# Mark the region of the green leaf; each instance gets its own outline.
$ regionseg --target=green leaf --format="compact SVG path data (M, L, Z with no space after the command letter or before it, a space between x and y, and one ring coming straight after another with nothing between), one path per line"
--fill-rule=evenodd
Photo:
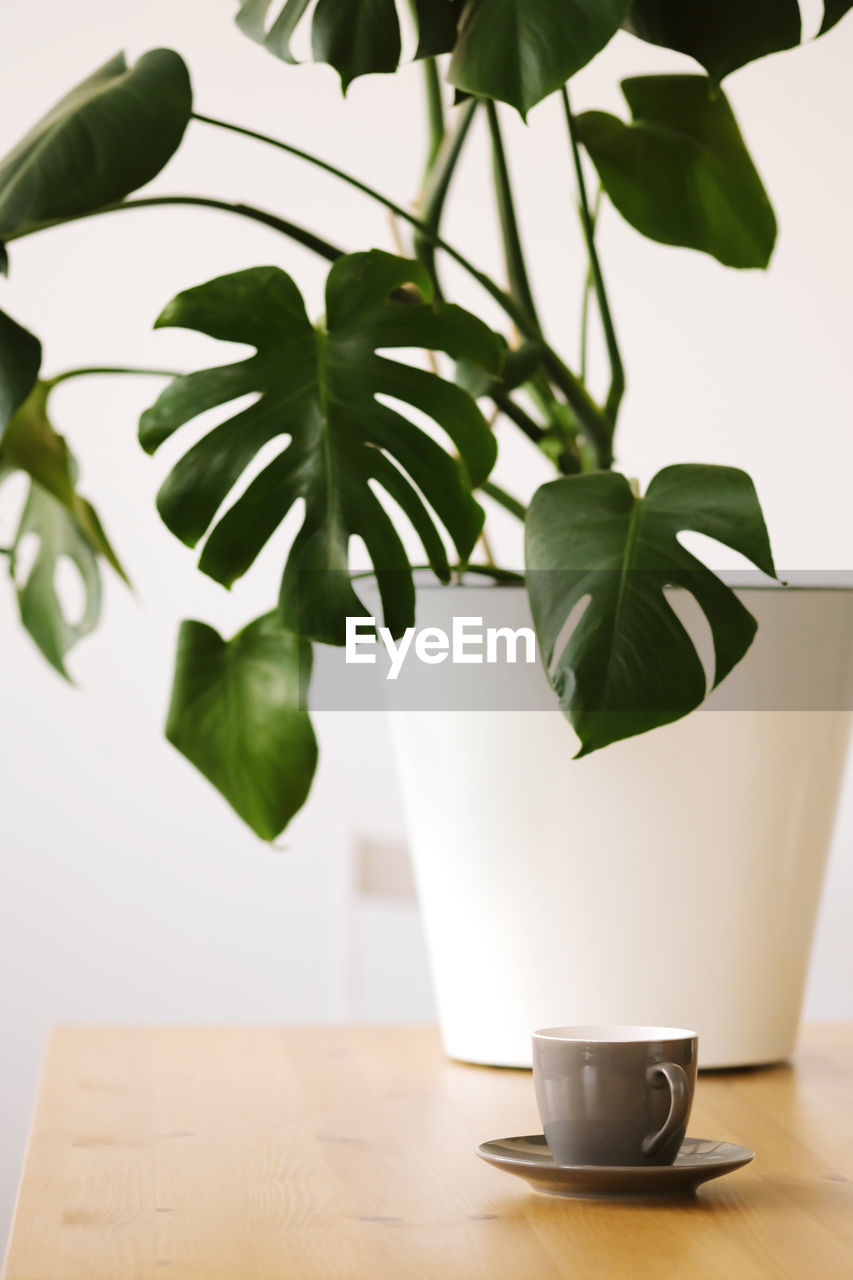
M824 0L824 16L818 35L824 34L837 24L853 6L853 0Z
M515 348L510 348L502 337L504 352L500 375L495 378L479 364L463 360L456 363L455 382L475 398L505 394L527 382L534 375L542 360L544 344L534 339L525 341Z
M696 648L663 593L666 586L680 587L694 595L710 626L715 647L715 687L745 654L756 632L756 622L722 580L679 544L679 532L698 531L740 552L766 574L775 575L767 533L752 481L742 470L708 465L679 465L666 468L653 479L644 498L636 497L624 476L607 471L567 477L542 486L533 497L526 523L527 584L539 643L562 708L581 739L580 755L680 718L698 706L706 694L706 677ZM586 607L563 645L566 621L586 601Z
M50 384L38 381L28 397L9 422L2 444L3 458L14 468L23 471L65 509L78 531L94 553L103 556L127 583L127 578L91 505L76 490L76 464L64 438L55 431L47 413Z
M462 12L448 78L456 88L476 95L494 98L515 106L523 116L542 99L561 86L607 44L627 16L631 0L466 0Z
M648 76L623 80L622 87L634 120L630 126L603 112L586 112L577 118L577 132L595 165L609 198L630 224L652 240L702 250L727 265L740 268L766 268L775 243L776 220L767 195L747 151L729 103L721 90L715 90L707 78L695 76Z
M96 628L101 608L101 578L95 551L66 507L33 480L30 487L12 549L10 568L17 592L22 623L47 660L65 679L70 679L64 660L69 649ZM67 617L56 589L56 578L59 562L63 557L71 561L79 572L85 596L83 616L74 621ZM38 550L29 572L24 574L20 568L19 555L22 540L33 534L38 541Z
M304 500L304 519L289 551L282 584L282 611L304 635L333 644L343 643L346 616L364 612L347 576L349 538L361 536L376 570L387 624L396 635L413 623L414 591L408 558L394 524L372 488L376 484L402 508L418 535L438 577L448 579L448 558L427 499L463 558L467 558L482 527L483 513L470 491L487 476L495 460L495 440L476 404L462 389L436 375L377 354L380 349L422 347L479 362L497 373L501 354L500 340L482 322L454 305L430 305L431 281L423 266L376 250L340 258L326 280L326 327L310 325L299 290L289 276L275 267L254 268L217 279L179 295L157 320L160 326L180 326L256 347L256 355L236 363L175 379L140 421L140 440L149 452L195 415L251 392L258 400L208 433L176 465L158 494L158 509L169 528L191 547L210 529L199 568L227 586L243 575L295 502ZM283 449L220 517L218 510L257 452L272 440L280 440ZM446 432L459 454L458 462L413 422L376 397L391 397L425 413Z
M226 643L212 627L197 621L183 621L179 635L176 669L166 729L167 739L214 785L251 829L264 840L274 840L306 800L316 766L318 745L300 695L310 676L311 645L285 630L276 613L259 617Z
M13 472L24 472L32 480L11 551L10 571L17 590L22 623L42 652L59 673L69 679L64 660L70 648L97 626L101 605L101 582L98 557L103 557L127 580L92 505L76 491L76 463L63 438L56 433L47 416L48 384L39 382L9 422L0 451L0 480ZM56 589L57 568L63 557L71 561L78 570L84 593L83 617L73 621L66 614ZM37 540L37 552L27 573L21 568L20 551L23 542L31 535Z
M117 55L55 105L0 164L0 238L9 239L56 220L79 216L120 200L158 174L178 148L193 108L188 72L179 54L160 48L145 54L129 70L123 55Z
M28 396L37 378L41 363L42 349L37 338L0 310L0 442L4 437L4 433L11 417Z
M418 42L416 58L435 56L449 52L453 49L456 39L457 27L462 5L455 0L414 0L415 17L418 30Z
M315 61L329 63L339 73L344 91L354 79L365 74L395 72L399 63L401 48L400 27L394 0L318 0L312 19L311 32L312 53ZM243 0L235 21L241 30L276 56L291 64L297 62L291 47L292 36L309 6L310 0L288 0L269 28L266 23L274 0Z
M338 71L344 92L356 77L369 73L392 73L397 69L401 51L400 29L394 0L318 0L312 23L312 52L315 60L328 63Z
M635 0L625 27L646 41L690 55L705 67L711 77L718 82L737 68L766 55L798 45L801 37L801 18L798 0L701 0Z

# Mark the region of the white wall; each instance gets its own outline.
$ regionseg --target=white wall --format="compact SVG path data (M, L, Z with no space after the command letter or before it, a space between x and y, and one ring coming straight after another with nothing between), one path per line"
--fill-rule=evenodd
M431 1009L416 914L408 904L353 897L355 840L400 843L405 840L382 718L326 715L320 727L323 761L311 801L275 851L259 845L197 774L160 738L177 620L198 615L230 634L273 600L283 534L230 595L194 572L192 554L178 546L153 513L152 494L183 442L150 461L135 443L135 422L156 388L142 379L74 383L56 394L60 425L81 460L84 480L135 582L135 596L110 582L103 628L71 660L80 689L63 686L19 630L10 592L0 593L0 785L2 789L0 982L0 1231L17 1177L43 1034L56 1021L300 1021L354 1017L425 1018ZM737 462L755 476L782 568L853 568L849 347L853 173L847 140L853 105L851 20L829 40L742 70L728 89L780 217L782 232L770 274L727 272L708 259L644 242L608 210L600 239L630 379L619 464L643 480L673 461ZM146 5L45 0L4 17L0 61L0 152L62 91L122 47L132 55L159 44L180 49L192 67L199 109L275 132L339 162L406 202L415 191L421 166L418 71L356 82L344 104L329 68L285 68L233 31L230 0L149 0ZM76 364L133 362L190 368L225 355L198 336L150 332L152 318L178 289L243 266L275 261L296 275L315 310L320 310L324 265L265 229L212 213L158 210L83 223L14 245L13 273L0 303L45 338L48 373ZM154 185L158 191L207 193L281 210L349 248L392 244L382 210L297 162L195 125L180 156ZM543 311L570 356L576 350L578 298L583 271L559 110L551 101L532 112L529 138L509 115L506 122ZM853 899L853 785L848 785L839 823L808 999L812 1016L853 1017L849 925ZM618 76L681 66L684 61L623 37L576 80L575 105L619 109ZM497 231L481 202L489 165L481 137L455 193L447 234L485 264L497 262ZM506 448L497 476L522 497L547 470L528 444L504 433ZM518 560L518 540L498 513L492 533L507 562ZM470 283L448 270L466 303L497 319ZM9 534L9 503L0 508L0 542Z

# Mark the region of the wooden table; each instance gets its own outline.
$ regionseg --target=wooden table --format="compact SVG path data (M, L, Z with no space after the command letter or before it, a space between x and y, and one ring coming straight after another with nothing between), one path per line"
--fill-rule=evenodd
M51 1040L4 1276L6 1280L394 1280L599 1280L673 1277L679 1280L849 1280L853 1275L853 1027L831 1025L807 1031L793 1067L701 1076L690 1133L750 1145L759 1153L752 1166L702 1188L695 1199L660 1204L571 1201L536 1196L524 1183L480 1162L473 1153L478 1141L538 1130L530 1074L465 1066L444 1060L433 1029L62 1029Z

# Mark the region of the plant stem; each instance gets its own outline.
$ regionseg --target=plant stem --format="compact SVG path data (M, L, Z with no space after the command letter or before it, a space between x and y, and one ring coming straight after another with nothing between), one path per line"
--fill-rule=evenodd
M429 177L445 137L445 119L441 80L436 57L427 57L422 61L426 93L429 133L429 143L426 166L426 177Z
M604 410L613 429L616 423L618 412L625 389L625 374L594 239L594 224L590 210L574 123L567 89L564 85L561 92L571 145L580 199L581 220L600 313L604 330L611 371L611 383Z
M67 370L49 379L44 380L47 387L52 389L61 383L80 377L96 375L138 375L173 378L181 376L177 371L135 367L120 367L104 366L102 367L80 367Z
M437 295L440 296L435 264L436 250L434 235L438 233L446 199L454 173L478 105L477 98L471 98L461 106L457 123L452 132L446 134L440 149L429 168L419 204L421 220L432 230L430 237L417 229L414 238L414 251L419 260L426 266L436 284Z
M524 258L518 226L507 161L501 133L497 108L494 101L487 99L485 105L491 138L495 189L510 293L523 305L536 328L540 327Z
M587 373L588 337L588 326L591 295L594 291L594 277L591 263L588 267L583 289L581 315L581 335L579 365L580 378L585 382ZM594 237L600 206L602 188L600 184L597 188L595 201L592 212L592 232Z
M546 434L545 430L541 427L518 405L508 395L497 392L490 396L497 408L517 426L521 429L523 433L537 445L541 442Z
M184 205L210 208L227 212L255 221L278 231L332 262L343 256L344 251L296 224L263 210L241 203L233 203L213 198L184 195L146 197L114 203L80 214L47 221L8 236L7 242L41 231L107 213L149 207L172 205Z
M460 567L464 573L470 573L490 577L496 581L514 585L524 585L525 579L523 573L517 571L500 568L494 565L490 566L473 564L468 564Z
M525 505L491 481L486 481L478 487L485 494L499 505L521 521L525 519L527 509Z

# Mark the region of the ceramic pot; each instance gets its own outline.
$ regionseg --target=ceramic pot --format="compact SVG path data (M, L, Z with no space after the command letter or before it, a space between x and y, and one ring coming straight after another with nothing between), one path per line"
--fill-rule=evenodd
M525 710L393 710L391 723L445 1049L452 1058L483 1064L530 1066L532 1029L562 1024L635 1023L692 1027L699 1033L701 1067L725 1067L769 1063L787 1058L794 1047L816 915L849 734L853 590L740 590L739 595L760 621L758 636L744 661L701 710L678 722L574 761L577 741L540 673L522 700ZM418 625L442 624L459 611L451 588L422 593ZM500 618L515 626L530 625L526 595L521 588L500 588Z

